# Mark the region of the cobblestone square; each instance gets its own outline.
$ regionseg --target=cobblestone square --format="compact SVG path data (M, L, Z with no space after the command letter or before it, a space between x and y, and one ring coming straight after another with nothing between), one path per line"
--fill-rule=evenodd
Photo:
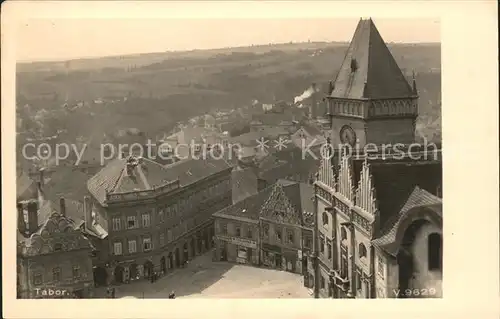
M174 291L177 298L311 298L309 290L303 286L303 279L300 275L276 270L212 261L212 251L207 254L198 257L192 261L184 268L179 269L159 279L154 283L142 281L116 286L116 298L132 297L139 298L167 298L170 292Z

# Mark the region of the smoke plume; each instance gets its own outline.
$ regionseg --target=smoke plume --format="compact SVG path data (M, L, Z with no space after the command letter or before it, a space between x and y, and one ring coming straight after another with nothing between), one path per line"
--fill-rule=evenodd
M303 100L308 98L312 96L315 92L318 92L318 89L315 90L312 86L311 86L303 92L300 96L296 96L294 99L294 104L296 104L303 101Z

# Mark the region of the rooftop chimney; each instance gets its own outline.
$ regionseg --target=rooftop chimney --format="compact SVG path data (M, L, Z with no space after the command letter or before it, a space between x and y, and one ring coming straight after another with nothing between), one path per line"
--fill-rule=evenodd
M84 214L85 226L87 229L91 227L93 218L92 217L92 210L91 201L89 196L85 196L84 199Z
M18 221L18 230L23 234L25 234L27 227L24 217L24 208L22 203L17 203Z
M31 201L27 203L28 219L28 232L30 235L34 233L38 230L38 202L36 201Z
M45 168L41 167L43 168L40 168L39 172L39 176L40 180L39 182L40 188L44 186L44 172Z
M418 95L417 87L416 82L415 73L413 69L412 75L412 79L413 81L412 86L412 90L415 95Z
M65 201L64 197L61 197L59 203L60 201L60 212L61 216L66 216L66 208Z

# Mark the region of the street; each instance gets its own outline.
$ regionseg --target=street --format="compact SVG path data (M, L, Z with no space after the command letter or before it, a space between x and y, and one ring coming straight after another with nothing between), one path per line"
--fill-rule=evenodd
M173 290L177 298L311 298L307 288L303 287L303 279L300 275L287 272L221 262L212 262L212 251L193 260L184 268L178 269L155 282L143 281L122 285L116 287L116 298L132 297L139 298L167 298Z

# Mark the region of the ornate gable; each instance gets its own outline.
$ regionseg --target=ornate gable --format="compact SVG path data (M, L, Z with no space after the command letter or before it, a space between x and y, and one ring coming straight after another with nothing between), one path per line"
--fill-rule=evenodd
M373 186L373 178L370 171L370 166L365 158L361 171L360 178L356 192L356 200L355 205L362 209L368 213L375 216L378 211L378 207L375 188Z
M352 174L351 159L349 154L343 154L340 159L340 166L338 182L338 192L343 196L350 201L353 201L354 197L354 190Z
M321 162L319 170L317 176L317 180L333 189L334 191L336 188L336 184L334 171L332 166L330 157L327 150L322 149L321 160Z
M295 209L291 204L280 183L276 183L269 197L264 204L261 210L261 215L262 217L271 219L279 223L301 224L300 219Z
M80 230L74 228L76 227L71 220L57 213L53 213L40 229L29 238L22 246L22 253L25 255L31 256L43 254L48 254L60 251L64 252L69 251L86 248L90 249L92 247L89 240L83 236Z

